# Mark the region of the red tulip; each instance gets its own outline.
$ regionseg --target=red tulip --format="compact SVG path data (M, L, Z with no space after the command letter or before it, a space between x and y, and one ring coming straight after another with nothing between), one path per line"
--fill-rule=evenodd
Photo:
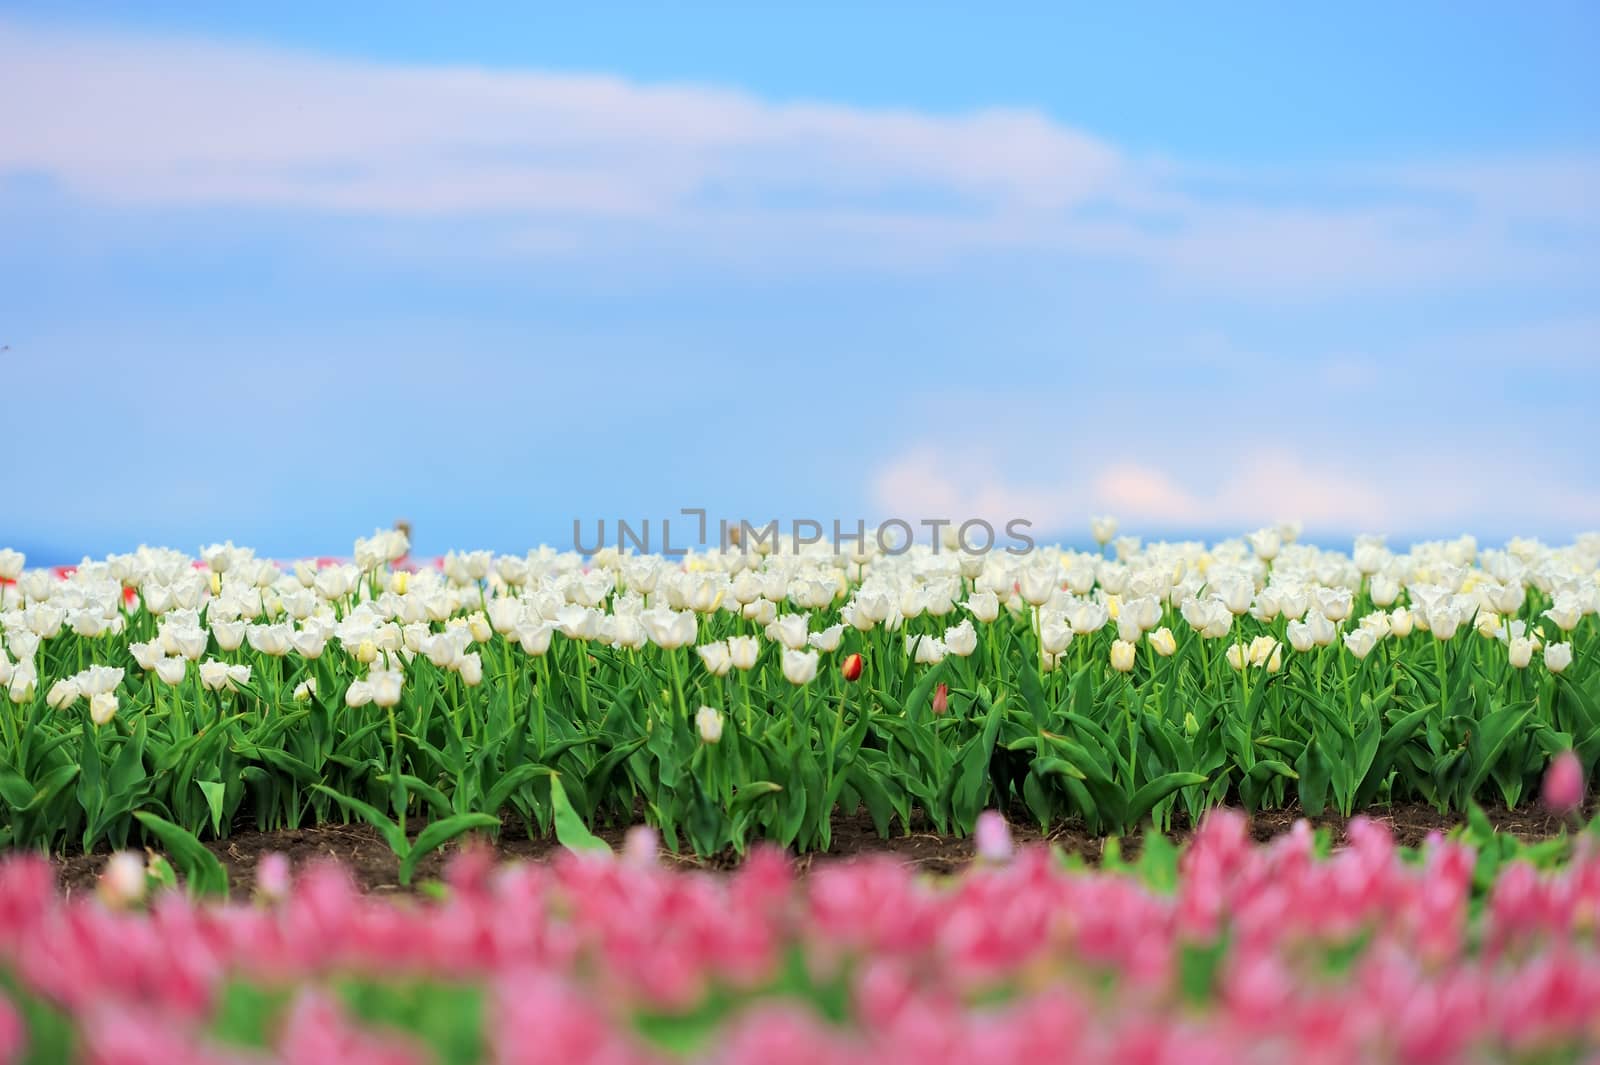
M947 712L949 701L948 684L941 683L936 686L932 701L932 711L934 715L942 715Z
M859 653L853 653L846 657L840 667L841 674L847 682L853 682L859 679L863 670L863 659Z

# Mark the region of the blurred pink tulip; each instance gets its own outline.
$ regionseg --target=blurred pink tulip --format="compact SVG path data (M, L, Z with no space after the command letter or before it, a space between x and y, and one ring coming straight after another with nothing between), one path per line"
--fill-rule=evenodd
M1548 766L1542 788L1542 802L1556 814L1569 814L1583 803L1586 788L1582 766L1575 752L1568 749L1558 753Z

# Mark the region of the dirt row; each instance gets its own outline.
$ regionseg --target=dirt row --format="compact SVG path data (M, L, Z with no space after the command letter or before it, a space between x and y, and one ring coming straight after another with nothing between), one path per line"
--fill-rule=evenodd
M408 890L398 883L398 861L378 833L365 824L332 825L268 832L240 829L226 839L206 844L227 870L234 894L248 894L260 855L274 851L286 854L295 868L320 859L338 859L352 874L361 887L370 892L402 892ZM973 859L973 845L969 838L941 835L914 823L912 831L879 838L869 818L863 814L835 819L832 847L827 852L801 855L795 861L801 873L816 865L869 854L888 854L923 871L949 874ZM1434 830L1447 831L1462 822L1456 815L1442 815L1428 805L1414 804L1373 812L1367 815L1390 826L1399 843L1418 845ZM1020 844L1048 842L1094 863L1103 854L1107 838L1086 832L1082 825L1068 822L1045 834L1025 823L1014 824L1013 835ZM1529 840L1549 838L1563 830L1564 822L1535 807L1518 810L1493 809L1486 811L1495 828ZM67 892L92 889L108 855L104 853L79 853L54 858L60 884ZM553 838L518 838L508 832L496 843L496 852L506 861L545 861L560 848ZM1288 830L1299 816L1294 810L1259 813L1252 818L1253 836L1264 842ZM687 854L663 854L663 861L675 867L723 870L736 867L739 858L731 852L703 859ZM414 882L439 877L454 848L449 845L421 861ZM1347 820L1335 814L1311 819L1314 825L1328 827L1336 844L1343 841ZM616 848L620 843L625 829L609 828L596 833ZM1123 840L1124 853L1135 853L1139 838ZM1171 833L1179 842L1189 834L1185 828ZM1587 816L1593 818L1600 801L1591 801Z

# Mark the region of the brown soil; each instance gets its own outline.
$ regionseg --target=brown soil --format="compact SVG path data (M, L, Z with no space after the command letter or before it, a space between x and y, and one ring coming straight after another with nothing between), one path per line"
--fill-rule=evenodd
M250 892L258 857L273 850L287 855L296 869L316 859L335 859L342 863L365 891L390 893L408 891L398 883L398 861L378 833L365 824L333 825L269 832L242 830L227 839L206 844L228 871L231 891L240 898ZM956 871L973 859L970 839L936 834L927 826L914 824L912 832L879 838L869 818L863 814L835 819L832 845L827 852L802 855L795 862L801 874L817 865L869 854L888 854L920 870L941 874ZM1370 812L1368 816L1388 825L1399 843L1415 846L1434 831L1448 831L1464 820L1419 803ZM1018 844L1048 842L1093 863L1103 855L1107 838L1088 833L1082 824L1066 823L1045 834L1023 821L1012 826ZM1512 811L1500 808L1485 811L1497 829L1531 841L1549 838L1561 833L1565 823L1536 808ZM60 884L67 891L92 890L106 859L105 853L79 853L54 859ZM516 838L507 832L495 847L501 860L546 860L560 848L553 838ZM1263 842L1287 831L1300 816L1296 810L1261 812L1252 818L1252 836ZM663 854L663 860L674 867L724 870L737 866L738 856L729 853L704 859L688 855ZM456 846L450 844L420 861L413 884L438 878ZM1315 827L1327 827L1336 846L1344 840L1347 820L1335 814L1310 819ZM616 848L623 838L623 829L605 829L595 833ZM1136 855L1140 840L1137 836L1123 840L1124 855ZM1186 826L1175 826L1172 837L1179 842L1191 834ZM1591 800L1585 819L1600 813L1600 799Z

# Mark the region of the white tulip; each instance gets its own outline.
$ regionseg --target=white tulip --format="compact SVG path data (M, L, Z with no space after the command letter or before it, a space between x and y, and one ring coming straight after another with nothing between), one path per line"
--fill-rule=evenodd
M1309 611L1306 620L1314 644L1319 647L1331 646L1337 638L1338 634L1335 624L1328 618L1316 610Z
M1522 669L1528 667L1531 662L1534 649L1534 641L1526 637L1514 637L1509 641L1508 648L1509 663L1515 668Z
M188 660L177 656L163 658L155 663L154 670L159 680L169 686L176 686L182 682L186 674Z
M665 608L652 608L641 613L639 619L651 641L666 651L693 644L697 631L697 616L692 612L686 611L680 612Z
M723 716L717 709L707 706L701 706L696 713L695 719L696 727L703 742L707 744L715 744L720 741L723 731L724 723Z
M907 635L905 641L907 654L913 656L915 664L936 664L942 661L947 653L941 641L934 637L925 635Z
M396 670L374 670L369 674L368 682L371 687L373 704L386 708L399 704L401 698L403 682L403 674Z
M244 621L231 621L213 620L210 624L211 633L217 642L219 649L225 652L231 652L237 650L244 641L247 627ZM173 648L175 654L177 649Z
M759 599L751 603L745 604L741 609L741 613L744 618L764 627L777 619L777 606L775 602L765 599Z
M755 636L735 636L728 639L729 656L734 667L742 671L747 671L755 666L760 652L760 642Z
M47 705L53 709L60 710L71 706L83 695L74 678L64 678L55 682L47 693L46 698Z
M1352 593L1346 588L1317 588L1315 594L1316 609L1328 620L1336 623L1349 617L1353 603Z
M503 635L511 634L517 627L524 611L524 605L517 599L502 597L489 601L487 609L487 618L494 631Z
M808 641L811 646L825 653L831 653L837 650L841 642L845 626L841 622L818 632L812 633L808 636Z
M138 854L128 851L119 851L109 858L99 880L99 894L106 904L115 908L123 908L136 905L144 899L148 886L148 878L144 859Z
M1069 646L1073 638L1073 631L1060 615L1051 612L1049 617L1040 617L1039 632L1042 650L1050 655L1058 655Z
M1564 671L1570 666L1573 659L1572 647L1570 643L1552 643L1546 646L1543 656L1546 667L1550 672L1558 674Z
M200 678L203 686L212 691L232 690L239 685L248 683L252 671L248 665L230 664L214 660L209 660L200 664Z
M976 651L978 642L976 631L970 620L964 620L955 626L946 629L943 642L948 652L959 657L968 657Z
M1290 621L1287 625L1286 633L1291 647L1296 651L1303 653L1308 651L1316 645L1310 624L1300 621Z
M166 657L164 648L152 640L151 642L131 642L128 646L128 650L139 667L147 672L154 670L157 663Z
M979 622L990 623L998 618L1000 606L998 598L993 591L981 591L972 593L965 602L964 606Z
M727 675L732 670L733 664L727 641L723 640L697 646L696 651L708 672L719 677Z
M1343 641L1347 649L1358 660L1365 659L1377 645L1378 638L1370 629L1358 628L1343 634Z
M109 723L118 711L120 705L117 695L111 692L103 692L92 695L89 702L89 710L91 721L97 726L103 726Z
M1246 538L1256 556L1264 561L1269 562L1273 561L1281 551L1283 540L1281 533L1276 528L1264 528L1248 535Z
M555 628L551 623L542 621L531 625L525 620L518 632L519 645L525 653L536 657L541 656L548 652Z
M1555 596L1552 606L1543 612L1543 616L1548 618L1563 632L1572 632L1581 621L1584 614L1581 603L1577 596L1569 592L1562 592Z
M781 617L766 627L766 634L769 639L779 643L790 650L799 650L807 645L808 614L790 614Z
M1067 619L1075 635L1084 635L1097 632L1107 624L1110 616L1108 607L1101 603L1080 600L1069 605L1065 611Z
M781 662L783 674L790 683L799 686L807 684L815 678L818 668L819 656L816 651L783 650Z
M291 637L292 631L287 624L273 624L271 625L251 625L246 632L246 637L252 648L261 653L273 657L281 657L287 654L291 646Z

